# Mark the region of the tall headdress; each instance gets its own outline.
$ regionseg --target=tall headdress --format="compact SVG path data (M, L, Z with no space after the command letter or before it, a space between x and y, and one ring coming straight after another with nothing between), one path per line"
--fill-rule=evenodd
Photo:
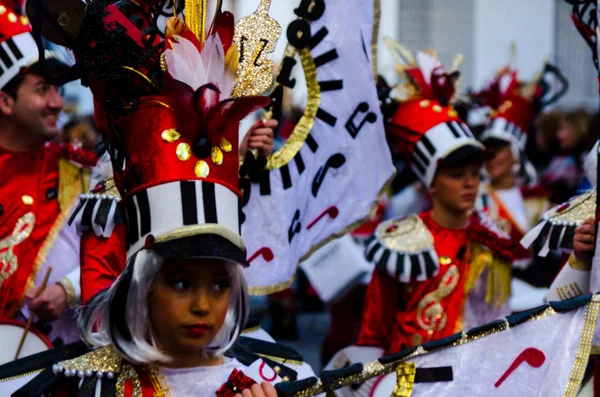
M269 98L254 95L262 93L270 85L271 69L265 54L272 50L278 32L270 31L269 46L261 46L265 33L259 25L267 16L268 7L263 4L249 19L243 19L235 32L233 15L218 8L210 28L206 23L205 2L186 5L185 20L175 16L168 18L164 34L157 29L157 20L165 15L162 4L150 1L141 3L100 0L90 3L75 43L74 51L78 59L82 77L94 94L97 121L105 134L112 160L116 185L122 198L121 207L127 230L127 259L143 248L151 248L166 256L201 257L219 257L246 265L245 245L241 239L238 140L239 121L252 112L269 104ZM117 198L91 195L83 198L73 219L84 225L115 206ZM234 38L245 42L238 48L234 43Z
M450 156L464 158L473 154L485 152L484 146L475 139L466 124L461 121L455 109L451 105L459 78L458 65L462 57L457 56L453 66L449 72L446 71L433 51L418 52L416 56L405 47L386 38L386 43L392 52L396 60L398 72L403 81L396 86L391 94L398 103L396 109L387 125L388 133L400 141L399 145L405 156L410 162L415 173L427 186L431 186L439 164Z
M12 1L2 0L0 3L0 90L13 78L18 74L22 67L26 67L37 61L38 57L38 49L34 39L31 33L31 28L28 18L24 14L21 0Z

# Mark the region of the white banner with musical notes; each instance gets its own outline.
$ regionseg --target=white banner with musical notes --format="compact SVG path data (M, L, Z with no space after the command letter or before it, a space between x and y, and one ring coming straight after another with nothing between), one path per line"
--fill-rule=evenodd
M298 57L284 59L278 81L281 85L294 86L290 73L293 67L304 67L309 95L305 112L285 146L268 160L271 171L265 171L255 183L242 184L244 189L242 234L247 247L250 268L244 271L252 294L268 294L286 288L292 281L301 258L305 258L318 247L335 236L349 232L368 216L388 180L392 177L394 169L385 137L371 61L371 48L370 35L365 34L373 25L366 26L364 15L358 11L365 8L365 2L361 0L318 0L313 3L304 0L295 11L298 17L287 30L289 40L298 47Z
M417 371L429 369L451 368L452 381L434 381L414 382L412 397L440 396L449 397L476 396L542 396L547 397L558 396L575 396L579 390L590 352L592 335L594 330L595 320L593 313L586 314L586 310L597 309L597 304L589 305L573 310L561 313L545 312L537 319L533 319L504 331L493 333L462 344L423 355L408 361L416 364ZM389 396L392 391L383 389L386 384L383 380L375 385L374 397ZM387 389L395 384L395 374L393 382L387 381Z

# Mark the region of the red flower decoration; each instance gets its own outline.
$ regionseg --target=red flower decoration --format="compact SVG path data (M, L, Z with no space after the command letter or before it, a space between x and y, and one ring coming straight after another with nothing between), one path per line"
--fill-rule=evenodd
M234 397L237 393L241 394L243 390L251 388L256 382L252 379L247 376L241 371L234 369L230 375L227 382L220 387L216 393L217 397Z

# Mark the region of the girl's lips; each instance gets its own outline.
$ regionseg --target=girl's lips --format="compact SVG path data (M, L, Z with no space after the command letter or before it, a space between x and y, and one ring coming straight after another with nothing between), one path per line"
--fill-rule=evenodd
M185 326L184 328L189 336L196 337L201 337L205 335L208 331L210 327L208 325L203 324L199 325Z

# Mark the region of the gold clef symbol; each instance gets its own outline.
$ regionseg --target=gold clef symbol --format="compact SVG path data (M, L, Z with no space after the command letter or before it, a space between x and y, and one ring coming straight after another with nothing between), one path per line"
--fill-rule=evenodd
M28 238L33 230L35 222L35 215L30 212L22 216L17 222L13 230L12 234L0 241L0 285L18 269L18 261L16 256L13 251L13 248Z
M437 331L441 330L446 326L447 316L440 301L451 293L458 284L459 274L458 269L456 265L451 265L444 275L437 289L425 295L418 305L417 312L417 319L418 325L430 335Z

